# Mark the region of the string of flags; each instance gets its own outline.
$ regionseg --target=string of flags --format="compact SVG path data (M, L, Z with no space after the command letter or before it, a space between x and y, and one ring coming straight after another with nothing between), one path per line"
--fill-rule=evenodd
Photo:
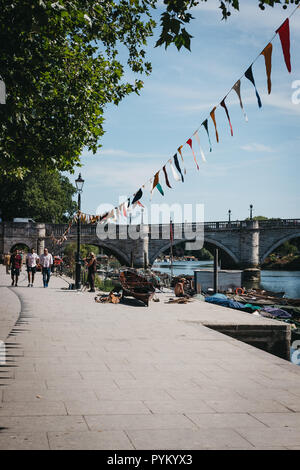
M168 159L162 167L144 184L134 193L132 197L111 210L101 215L92 215L79 212L76 213L63 235L58 239L53 238L55 242L60 244L64 242L72 224L79 219L84 223L106 223L109 221L117 221L121 215L127 218L127 213L130 207L143 206L140 201L144 194L146 187L150 186L150 198L156 188L162 196L164 196L163 181L168 188L172 189L169 176L170 172L176 182L184 182L184 178L186 171L183 155L183 148L187 146L190 151L198 171L200 167L197 158L198 152L203 163L207 161L201 144L199 132L202 126L207 137L210 152L212 152L212 144L209 129L209 121L212 121L215 134L216 142L219 143L219 135L215 113L218 107L222 107L226 115L231 136L233 136L233 129L228 108L226 104L226 100L229 94L234 91L238 98L241 110L246 121L249 121L243 105L241 90L242 79L245 78L250 81L253 86L257 101L258 107L262 108L262 102L256 84L253 72L253 65L262 55L264 58L267 81L268 94L271 94L272 84L271 78L272 64L273 40L278 35L280 40L285 64L289 74L291 70L290 45L290 30L289 19L296 11L300 6L300 4L281 25L276 31L273 37L244 73L234 84L218 105L213 107L208 116L200 125L192 135L181 145L177 149L173 157Z

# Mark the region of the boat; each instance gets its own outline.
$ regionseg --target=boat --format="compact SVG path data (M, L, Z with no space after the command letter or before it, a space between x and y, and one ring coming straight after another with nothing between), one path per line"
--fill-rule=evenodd
M119 277L122 288L122 297L133 297L143 302L147 306L149 305L149 301L154 297L155 291L154 283L145 276L133 270L127 270L121 272Z

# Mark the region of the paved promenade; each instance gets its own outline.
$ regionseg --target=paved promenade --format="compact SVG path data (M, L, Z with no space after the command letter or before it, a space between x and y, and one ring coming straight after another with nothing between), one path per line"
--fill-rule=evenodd
M78 293L61 289L68 284L53 276L48 289L43 289L41 275L37 274L35 288L27 288L25 273L21 274L19 288L3 287L11 284L1 265L0 270L1 302L0 311L1 339L18 318L17 323L7 341L7 365L0 368L0 449L181 449L300 449L300 367L283 360L208 328L200 323L215 318L225 321L234 315L239 322L249 322L249 314L234 311L196 301L187 305L165 304L166 296L160 295L160 303L151 302L149 308L138 306L133 300L126 305L96 304L92 293ZM254 322L269 320L252 317Z

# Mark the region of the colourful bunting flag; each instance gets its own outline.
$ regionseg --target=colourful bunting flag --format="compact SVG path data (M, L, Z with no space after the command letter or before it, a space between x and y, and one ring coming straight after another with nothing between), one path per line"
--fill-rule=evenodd
M208 138L210 146L210 152L212 151L212 147L209 133L208 126L208 119L207 119L203 121L201 125L203 125L204 126L207 133Z
M153 190L157 185L159 182L159 171L155 174L154 178L152 190L153 192Z
M203 162L205 163L206 161L206 159L200 143L200 138L197 130L193 135L196 137L200 150L200 154Z
M248 122L248 118L246 113L244 109L241 97L241 92L240 87L241 89L241 83L239 79L235 84L232 89L237 93L239 100L241 109L242 109L246 122Z
M132 205L140 199L141 199L141 198L143 194L142 190L140 188L135 195L132 201Z
M164 196L164 192L160 184L161 183L157 183L156 187L158 190L162 195L163 196Z
M282 47L284 58L288 71L291 72L290 51L290 34L289 23L289 19L287 18L284 22L276 31L279 35Z
M262 106L261 100L257 90L254 78L252 68L252 64L247 70L245 73L245 77L249 80L250 80L253 85L254 86L257 99L259 108L263 107Z
M175 170L174 166L172 165L172 161L170 158L169 162L173 176L176 181L180 181L181 178L179 176Z
M268 90L268 94L272 93L271 92L271 78L272 58L272 50L273 48L272 43L269 43L264 49L261 54L262 55L264 56L267 78Z
M183 145L182 145L177 149L180 154L183 164L184 164L184 160L183 158L182 151ZM186 174L186 169L184 165L184 174Z
M215 106L212 111L211 110L210 115L215 127L216 139L217 142L219 142L219 138L217 128L215 116L215 112L216 108Z
M196 156L193 149L192 144L192 140L191 138L187 140L186 143L190 146L194 159L195 162L197 167L197 170L199 170L199 166L197 160L196 161Z
M167 186L172 189L171 185L170 185L166 169L166 165L164 165L163 168L164 173L165 177L165 181Z
M173 157L176 168L178 171L180 173L182 182L184 182L184 178L178 161L177 153L175 153L175 155Z
M231 136L233 136L233 132L232 125L231 123L229 114L228 109L225 103L225 97L221 102L220 104L224 109L226 113L229 123L231 132Z

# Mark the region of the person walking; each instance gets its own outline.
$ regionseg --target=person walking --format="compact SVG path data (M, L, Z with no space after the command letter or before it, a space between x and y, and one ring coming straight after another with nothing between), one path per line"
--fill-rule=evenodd
M89 292L95 292L95 283L96 263L96 258L94 253L92 252L90 252L89 256L86 262L88 269L88 282L90 286L90 288Z
M53 264L53 258L51 254L49 253L47 248L44 249L44 255L43 253L40 257L40 263L42 267L42 271L44 288L48 287L49 282L51 273L51 267Z
M18 287L18 280L22 266L22 258L19 252L19 250L15 249L13 254L10 258L11 274L12 282L12 286Z
M26 257L26 262L28 278L28 287L33 287L34 279L39 258L33 247L30 254L29 252Z
M10 260L11 256L10 253L6 253L8 254L5 254L4 259L4 263L6 267L6 274L9 274L10 266Z

